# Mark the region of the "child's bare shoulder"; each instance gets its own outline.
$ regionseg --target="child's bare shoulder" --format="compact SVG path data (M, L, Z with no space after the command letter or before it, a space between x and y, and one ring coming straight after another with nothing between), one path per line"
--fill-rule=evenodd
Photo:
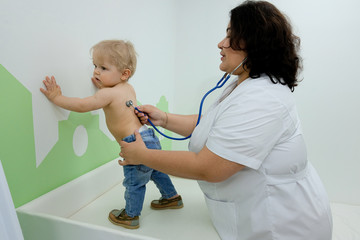
M127 84L120 84L115 86L111 88L111 93L109 93L109 94L113 100L114 103L119 103L119 101L122 105L124 101L131 100L136 101L136 94L134 89L131 85L126 83Z
M113 89L118 92L121 93L125 93L130 94L128 93L135 94L135 91L132 85L128 83L122 83L124 84L119 84L113 87L112 89Z

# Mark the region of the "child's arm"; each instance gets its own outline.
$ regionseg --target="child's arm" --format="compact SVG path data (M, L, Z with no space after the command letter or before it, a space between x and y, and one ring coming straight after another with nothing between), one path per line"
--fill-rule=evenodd
M55 79L52 75L51 79L47 76L43 82L46 89L40 88L40 91L52 102L58 106L71 111L80 112L86 112L99 109L104 107L111 103L112 99L110 94L108 94L109 89L104 88L99 90L95 95L81 99L82 98L67 97L62 95L61 89L59 85L58 86Z

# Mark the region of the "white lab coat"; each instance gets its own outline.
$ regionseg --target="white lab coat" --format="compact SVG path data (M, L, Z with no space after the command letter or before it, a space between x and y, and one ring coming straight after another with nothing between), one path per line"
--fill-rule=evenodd
M265 74L257 79L247 79L234 89L236 85L236 79L227 87L219 98L227 97L221 101L217 100L202 118L200 123L193 132L189 145L189 151L198 152L206 145L209 150L226 159L247 166L224 182L214 183L199 181L199 185L204 193L209 212L216 230L222 239L257 240L279 239L284 240L331 240L332 221L328 198L323 186L315 170L307 160L306 147L303 138L299 119L292 94L288 87L280 84L273 84Z

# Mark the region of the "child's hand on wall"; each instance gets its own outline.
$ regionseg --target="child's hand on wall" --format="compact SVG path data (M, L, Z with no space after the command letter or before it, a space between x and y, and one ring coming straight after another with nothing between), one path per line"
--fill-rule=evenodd
M54 76L53 75L50 79L47 75L44 81L43 79L43 82L45 86L46 89L40 88L40 90L50 101L54 102L55 98L62 95L61 89L59 85L57 85L56 81Z

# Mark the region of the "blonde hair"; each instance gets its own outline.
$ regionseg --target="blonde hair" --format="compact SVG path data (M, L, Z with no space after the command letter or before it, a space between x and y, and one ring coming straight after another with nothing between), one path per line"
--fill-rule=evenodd
M118 70L122 72L123 70L128 69L132 72L129 78L132 77L135 72L136 68L137 60L136 55L137 55L133 45L130 41L116 40L105 40L100 42L95 45L90 49L92 56L93 60L101 62L109 61L109 63L117 67Z

